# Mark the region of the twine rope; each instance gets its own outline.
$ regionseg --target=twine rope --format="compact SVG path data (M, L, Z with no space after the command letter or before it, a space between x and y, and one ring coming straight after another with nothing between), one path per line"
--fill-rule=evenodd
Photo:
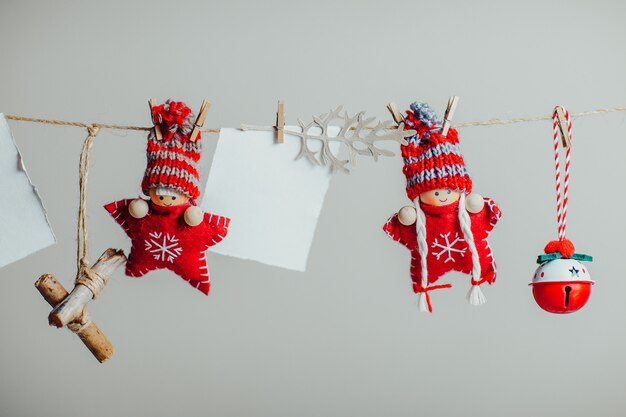
M80 266L79 272L75 281L75 284L81 284L87 287L94 294L93 299L95 299L98 295L104 288L108 282L109 278L108 276L102 275L90 268L86 262L85 264L81 263L81 268Z
M88 129L91 128L120 130L137 131L150 131L152 127L113 124L107 123L88 123L49 119L27 117L15 115L5 115L6 119L11 120L45 124L79 127ZM457 129L461 128L502 125L543 121L550 121L551 117L542 117L513 118L507 119L496 118L480 121L473 121L455 124L453 127ZM616 112L626 112L626 106L622 107L602 108L571 114L571 118L577 118ZM205 128L200 131L210 133L219 133L221 128ZM269 129L273 127L269 126L265 127Z
M55 125L79 127L88 129L90 128L137 131L149 131L153 129L153 127L148 127L128 125L124 125L105 123L88 123L49 119L36 118L13 115L5 115L5 119L11 120ZM211 129L201 129L202 132L219 133L221 129L213 128Z
M89 168L89 158L92 145L95 138L99 132L101 127L97 125L85 125L88 134L83 144L80 156L79 169L79 207L77 219L77 273L75 281L76 285L81 284L87 287L93 294L94 300L106 285L108 278L99 274L90 267L88 255L89 248L88 243L88 229L86 215L86 196ZM81 319L81 323L77 331L71 330L78 333L92 321L87 315L88 324Z
M88 232L86 222L86 193L88 177L90 152L94 139L99 131L99 127L91 125L87 126L88 135L83 143L80 156L79 171L79 206L77 226L77 267L79 272L84 265L88 265Z
M455 128L473 127L482 126L502 125L543 121L547 121L551 120L551 117L546 117L541 116L541 117L516 118L506 119L502 119L498 118L485 120L486 121L465 122L454 125ZM612 108L603 108L571 114L571 118L577 118L601 114L617 112L626 112L626 107L614 107Z

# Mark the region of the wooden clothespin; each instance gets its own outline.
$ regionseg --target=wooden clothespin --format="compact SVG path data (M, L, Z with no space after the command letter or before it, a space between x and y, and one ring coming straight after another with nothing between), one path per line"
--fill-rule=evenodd
M389 104L388 102L387 108L389 111L394 121L399 125L399 124L404 122L404 118L400 112L399 111L396 104L394 102L390 102Z
M444 119L442 129L442 135L445 137L447 134L450 127L450 122L454 114L459 98L458 96L453 96L449 98L447 107L444 115Z
M277 105L276 124L277 139L277 143L281 144L284 143L284 136L285 116L284 101L279 100Z
M157 106L157 104L156 99L150 99L148 103L149 104L151 119L154 126L155 136L158 141L162 141L163 137L160 125L160 121L159 120L155 120L153 111L153 107Z
M209 109L212 104L207 100L203 100L201 107L196 120L194 124L194 127L190 135L189 139L191 142L195 142L202 126L203 126Z
M568 149L571 145L571 139L569 133L569 125L563 108L559 106L555 108L556 116L557 114L558 125L561 137L563 147Z

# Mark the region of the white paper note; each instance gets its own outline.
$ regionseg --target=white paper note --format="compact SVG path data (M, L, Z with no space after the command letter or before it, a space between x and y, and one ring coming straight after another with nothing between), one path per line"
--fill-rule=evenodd
M47 218L44 206L35 187L30 180L18 149L4 115L0 113L0 189L3 196L0 200L0 268L25 257L34 252L54 244L56 240Z
M222 242L211 248L211 252L223 254L299 271L304 271L320 213L331 177L329 167L316 166L305 159L293 161L300 149L300 139L286 134L284 144L276 144L275 132L245 131L225 127L221 132L201 205L203 210L232 218L228 235ZM286 130L299 131L297 127L285 127ZM335 152L339 144L332 144Z

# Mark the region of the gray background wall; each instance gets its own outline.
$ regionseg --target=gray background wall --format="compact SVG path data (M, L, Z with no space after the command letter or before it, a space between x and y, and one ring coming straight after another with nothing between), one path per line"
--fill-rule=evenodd
M137 281L117 274L91 311L118 351L114 359L100 366L71 334L47 327L48 308L32 285L40 273L53 272L69 287L74 273L78 154L85 133L79 129L11 122L31 175L45 201L60 244L0 270L0 416L35 416L405 416L625 416L626 282L624 276L623 221L626 139L624 113L575 120L569 235L580 251L593 254L592 276L598 281L587 308L571 316L545 314L534 303L529 288L535 257L555 234L551 129L549 122L461 130L461 142L477 191L498 201L505 215L490 239L501 271L496 285L486 289L489 304L475 309L464 301L469 279L451 275L454 289L434 294L435 314L419 314L408 276L409 253L380 232L387 217L406 203L400 157L373 162L362 158L351 176L335 175L322 213L306 273L297 273L210 253L213 289L206 299L169 272L157 272ZM449 94L461 96L455 122L498 117L549 115L554 104L564 104L571 112L626 104L625 5L622 1L428 2L407 1L225 2L26 2L1 0L0 7L0 112L72 120L148 124L146 98L177 98L197 107L204 97L214 101L205 126L215 127L273 123L276 98L286 99L288 123L340 104L387 118L385 104L392 99L405 108L412 100L426 100L442 112ZM129 248L129 241L101 208L102 203L137 195L144 164L145 135L103 130L93 148L88 207L92 257L111 246ZM205 181L217 137L207 135L202 174Z

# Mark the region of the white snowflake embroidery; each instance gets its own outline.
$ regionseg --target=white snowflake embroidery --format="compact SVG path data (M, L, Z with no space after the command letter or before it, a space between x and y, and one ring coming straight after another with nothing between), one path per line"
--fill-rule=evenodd
M164 261L173 262L183 251L182 247L180 247L179 241L175 235L165 234L158 232L153 232L149 234L151 239L146 239L145 242L146 250L153 255L154 259Z
M436 237L432 244L431 248L437 248L442 249L438 252L433 252L433 253L438 261L442 255L446 254L447 256L444 263L451 261L456 262L453 256L453 253L459 253L463 256L467 248L458 248L454 246L458 243L463 242L465 240L459 237L458 233L455 233L455 238L451 243L449 240L449 236L451 232L445 234L441 233L440 235L443 241L441 244Z

